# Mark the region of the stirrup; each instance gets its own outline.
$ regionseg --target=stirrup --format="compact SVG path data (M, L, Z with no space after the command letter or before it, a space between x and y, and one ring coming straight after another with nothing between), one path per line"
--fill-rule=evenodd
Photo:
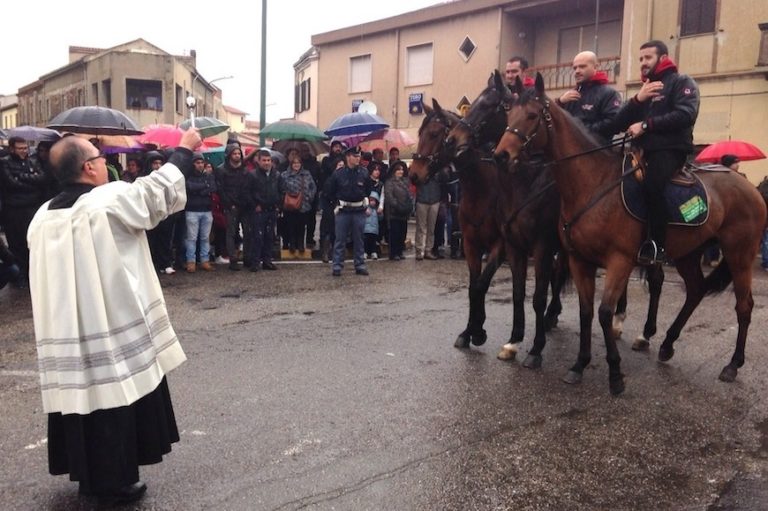
M658 246L653 239L646 239L641 246L638 252L637 258L638 264L645 265L662 264L666 262L665 254L663 247Z

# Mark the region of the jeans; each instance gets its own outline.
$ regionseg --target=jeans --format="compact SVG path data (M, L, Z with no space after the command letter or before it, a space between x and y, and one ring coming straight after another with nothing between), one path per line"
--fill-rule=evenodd
M763 235L761 243L761 260L762 258L761 264L763 268L768 269L768 230L766 230Z
M345 211L341 210L335 217L335 237L333 257L333 270L341 270L344 265L344 260L347 238L351 235L353 244L354 266L356 270L366 269L364 257L364 253L363 232L366 220L366 215L363 210L357 211Z
M272 253L275 236L275 229L277 217L277 212L273 209L253 213L253 242L251 246L252 255L247 257L254 266L260 263L272 263Z
M200 242L200 263L209 262L209 253L210 249L209 238L213 220L212 212L200 212L186 211L186 233L185 242L186 262L196 262L196 252L198 239Z

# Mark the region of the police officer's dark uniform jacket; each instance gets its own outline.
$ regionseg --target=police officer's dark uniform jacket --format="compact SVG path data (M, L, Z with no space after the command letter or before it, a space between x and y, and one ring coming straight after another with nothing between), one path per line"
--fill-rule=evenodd
M621 108L621 100L618 92L608 85L608 78L605 72L599 70L589 79L579 84L576 90L581 94L580 99L563 104L557 101L559 105L580 121L590 132L602 138L602 142L607 142L615 132L611 122Z
M353 169L346 166L332 174L328 181L326 188L330 201L341 201L342 210L347 211L365 211L365 205L350 205L360 203L369 195L372 188L372 182L369 177L368 172L364 167L358 166Z

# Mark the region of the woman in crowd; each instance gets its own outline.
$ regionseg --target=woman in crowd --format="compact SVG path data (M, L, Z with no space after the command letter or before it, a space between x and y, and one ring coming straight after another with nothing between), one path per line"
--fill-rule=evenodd
M413 211L413 200L405 174L405 163L398 161L390 168L390 176L384 186L384 193L386 197L386 203L384 212L386 221L388 225L389 260L403 260L408 219Z
M280 191L284 194L283 209L284 226L288 249L292 254L297 250L303 254L305 250L305 237L306 217L309 213L316 193L316 185L309 171L303 168L301 160L297 153L289 162L289 168L281 174L280 185ZM290 196L295 197L297 193L301 198L295 210L288 207Z

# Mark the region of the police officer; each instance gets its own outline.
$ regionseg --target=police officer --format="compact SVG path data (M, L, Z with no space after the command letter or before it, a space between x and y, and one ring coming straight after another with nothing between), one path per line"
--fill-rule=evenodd
M576 118L592 133L598 138L600 143L607 143L613 135L610 122L617 114L621 106L621 100L619 95L614 89L607 85L608 78L605 72L596 70L598 62L596 54L590 51L585 51L576 55L573 60L573 68L576 87L567 91L556 100L558 104Z
M640 46L640 64L644 83L639 92L622 107L614 120L618 132L624 130L635 139L637 146L643 149L646 162L646 171L644 179L644 190L649 208L649 239L642 245L637 258L642 265L665 262L665 244L668 216L664 195L666 184L675 172L684 165L687 155L693 151L693 128L699 111L699 94L696 82L687 75L679 74L676 65L669 56L667 47L662 41L652 40Z
M366 169L360 166L361 151L357 145L345 150L345 166L330 176L326 188L328 199L337 202L335 222L335 235L332 276L340 276L344 263L346 241L351 234L353 245L355 270L357 275L369 275L364 258L363 231L368 211L367 198L372 188L372 184Z

